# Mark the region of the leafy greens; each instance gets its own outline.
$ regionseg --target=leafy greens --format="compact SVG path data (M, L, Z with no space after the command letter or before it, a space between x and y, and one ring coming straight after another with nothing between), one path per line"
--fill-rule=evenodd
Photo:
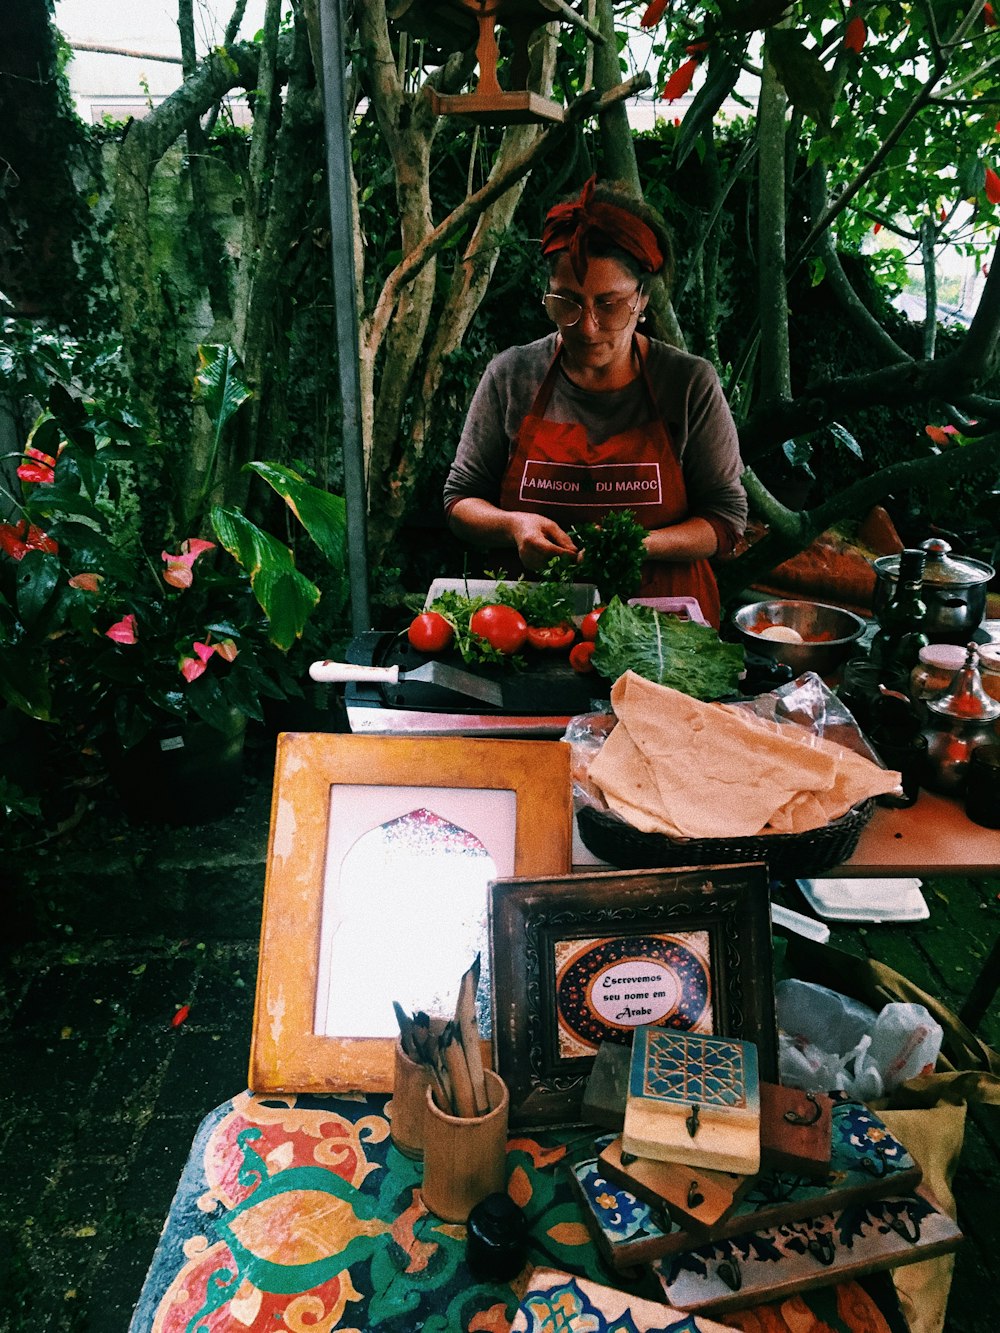
M713 628L641 606L627 606L616 596L601 614L592 665L606 678L615 680L629 669L643 677L701 700L716 700L736 693L738 678L745 665L742 645L724 643Z

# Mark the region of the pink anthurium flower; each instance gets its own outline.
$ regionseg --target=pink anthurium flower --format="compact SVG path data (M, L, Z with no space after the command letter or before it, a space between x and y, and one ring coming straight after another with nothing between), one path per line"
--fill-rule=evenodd
M195 654L203 663L207 663L216 651L216 646L200 642L195 642L193 645L193 650Z
M190 683L199 678L206 671L206 662L196 657L186 656L180 659L179 666L180 671L185 680Z
M215 544L202 539L190 538L181 543L181 552L177 554L164 551L160 554L168 566L163 575L165 582L174 587L182 589L190 587L193 582L192 566L199 556L214 548Z
M72 587L96 594L99 591L102 580L102 576L94 572L83 572L69 578L68 583Z
M138 640L136 628L136 616L131 613L124 616L122 620L110 627L105 633L107 637L120 644L127 645L135 644Z

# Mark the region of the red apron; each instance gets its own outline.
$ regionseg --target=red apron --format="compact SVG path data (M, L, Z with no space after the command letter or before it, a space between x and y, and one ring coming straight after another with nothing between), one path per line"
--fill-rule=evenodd
M582 424L550 421L544 416L554 388L561 350L559 346L521 426L501 484L499 507L507 511L542 513L565 528L600 519L613 511L631 510L640 524L648 530L671 526L688 517L687 495L681 466L649 381L645 357L638 351L642 378L653 409L653 420L612 436L600 444L590 444ZM695 596L707 620L718 628L720 616L718 587L707 559L700 558L682 562L646 561L643 566L640 597Z

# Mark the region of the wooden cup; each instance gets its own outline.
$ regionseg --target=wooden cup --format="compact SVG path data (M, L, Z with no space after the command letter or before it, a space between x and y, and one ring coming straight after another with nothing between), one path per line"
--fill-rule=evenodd
M393 1092L391 1108L390 1137L396 1148L408 1158L423 1159L426 1128L428 1117L426 1095L430 1087L430 1078L427 1066L414 1061L403 1051L401 1042L397 1041L395 1048Z
M509 1096L505 1082L492 1069L485 1072L489 1112L479 1117L456 1117L442 1111L434 1101L431 1089L426 1092L427 1117L422 1194L425 1207L444 1221L465 1223L472 1208L489 1194L504 1190L506 1183L506 1152Z

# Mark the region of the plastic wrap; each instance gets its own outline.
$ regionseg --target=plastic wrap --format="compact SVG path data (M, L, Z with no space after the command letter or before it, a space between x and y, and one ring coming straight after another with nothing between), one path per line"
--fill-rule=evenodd
M779 1032L779 1082L810 1091L843 1091L865 1101L883 1096L904 1081L934 1070L944 1031L922 1004L891 1002L878 1012L847 996L823 986L798 980L785 980L776 985L776 1001Z

